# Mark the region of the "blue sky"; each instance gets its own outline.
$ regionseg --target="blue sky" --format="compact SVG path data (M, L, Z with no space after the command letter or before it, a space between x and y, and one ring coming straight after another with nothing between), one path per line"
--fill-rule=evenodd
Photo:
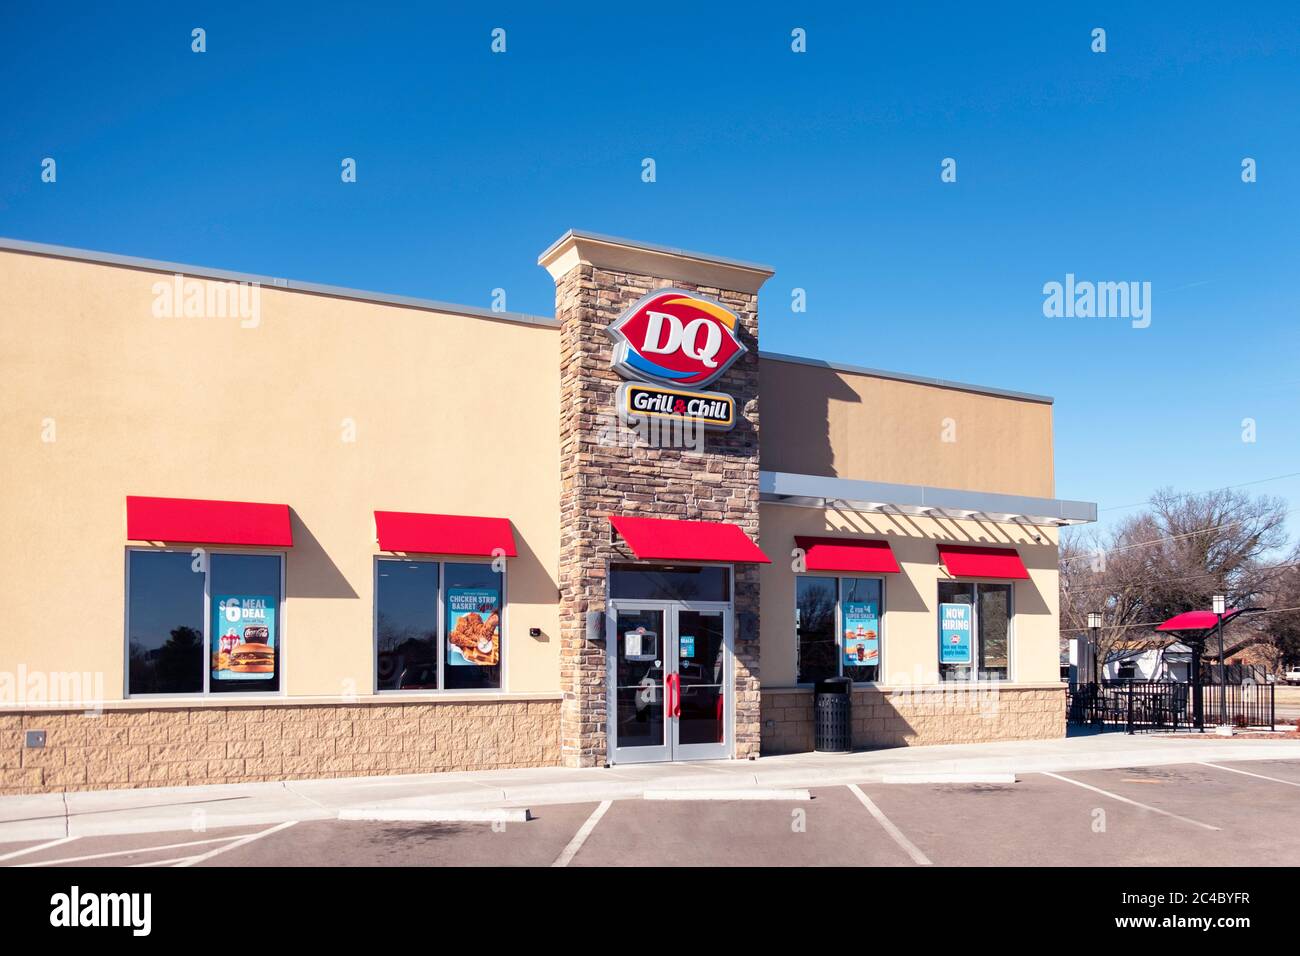
M760 297L763 348L1055 395L1057 495L1098 501L1110 521L1163 484L1194 491L1300 472L1297 221L1300 213L1300 18L1293 4L1000 4L769 4L562 5L474 5L471 12L440 12L421 5L170 4L93 5L77 16L53 15L45 5L8 3L0 14L0 235L488 306L493 288L506 288L510 310L551 314L554 288L535 256L569 226L770 263L778 270ZM1126 319L1044 318L1042 286L1069 273L1082 279L1152 283L1151 327L1135 330ZM1300 507L1300 477L1252 485ZM340 183L341 158L357 159L358 182ZM791 313L791 288L807 289L808 313ZM40 182L43 157L57 159L58 183ZM792 28L806 28L808 53L790 52ZM207 29L207 53L190 52L190 30ZM492 28L506 29L507 53L489 52ZM939 181L943 158L957 159L957 183ZM1107 30L1107 53L1090 52L1092 28ZM1257 160L1258 182L1241 182L1242 158ZM656 159L657 182L641 182L642 158ZM1256 420L1257 442L1242 442L1242 419Z

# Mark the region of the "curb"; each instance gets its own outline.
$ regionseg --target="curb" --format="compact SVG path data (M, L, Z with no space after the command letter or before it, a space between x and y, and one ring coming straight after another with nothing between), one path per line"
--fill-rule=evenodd
M578 780L522 781L515 787L499 778L480 781L467 775L449 779L430 775L200 787L78 792L0 798L0 843L123 834L265 826L292 821L340 820L340 809L396 812L517 811L549 805L640 799L652 791L652 799L760 799L741 795L886 782L889 777L920 784L922 775L941 783L988 782L990 777L1045 772L1061 773L1203 762L1233 763L1266 760L1300 760L1300 745L1293 741L1232 741L1210 736L1203 741L1179 741L1158 748L1133 742L1115 750L958 756L928 760L832 758L832 767L821 761L777 762L766 768L761 761L732 768L711 767L706 773L677 767L663 774L587 775ZM434 794L414 792L385 801L367 800L367 788L397 784L417 788L426 782L440 791Z

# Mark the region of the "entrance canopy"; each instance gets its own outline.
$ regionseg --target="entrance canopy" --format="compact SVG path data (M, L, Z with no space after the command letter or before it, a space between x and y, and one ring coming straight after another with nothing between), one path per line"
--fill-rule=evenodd
M637 558L641 560L701 562L772 563L740 527L728 523L617 516L610 516L609 520L615 532L622 537Z

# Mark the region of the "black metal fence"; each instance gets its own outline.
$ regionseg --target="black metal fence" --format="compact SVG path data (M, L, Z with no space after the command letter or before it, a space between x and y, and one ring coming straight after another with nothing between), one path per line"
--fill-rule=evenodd
M1275 723L1275 710L1274 685L1270 683L1256 684L1252 683L1236 684L1230 683L1226 685L1207 685L1202 688L1204 707L1204 720L1209 725L1218 725L1224 717L1229 725L1239 728L1256 727L1267 727L1273 730Z
M1221 706L1228 724L1240 728L1275 728L1274 686L1270 683L1214 685L1195 687L1187 683L1119 680L1085 684L1068 684L1067 719L1071 724L1095 726L1104 729L1123 729L1129 733L1203 728L1220 724Z

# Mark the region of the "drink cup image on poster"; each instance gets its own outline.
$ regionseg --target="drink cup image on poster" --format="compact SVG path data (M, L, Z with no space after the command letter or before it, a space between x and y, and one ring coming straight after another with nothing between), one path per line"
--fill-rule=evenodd
M500 663L500 593L496 588L476 587L452 587L447 589L446 604L446 621L449 649L447 660L448 666L492 666Z
M271 680L275 674L278 643L276 613L276 598L268 595L223 595L213 597L211 633L211 675L213 680Z
M940 662L952 664L970 664L972 659L971 654L971 605L956 603L941 603L940 608L940 629L941 635Z
M869 666L879 663L879 611L875 602L845 601L842 610L844 663L849 666Z

